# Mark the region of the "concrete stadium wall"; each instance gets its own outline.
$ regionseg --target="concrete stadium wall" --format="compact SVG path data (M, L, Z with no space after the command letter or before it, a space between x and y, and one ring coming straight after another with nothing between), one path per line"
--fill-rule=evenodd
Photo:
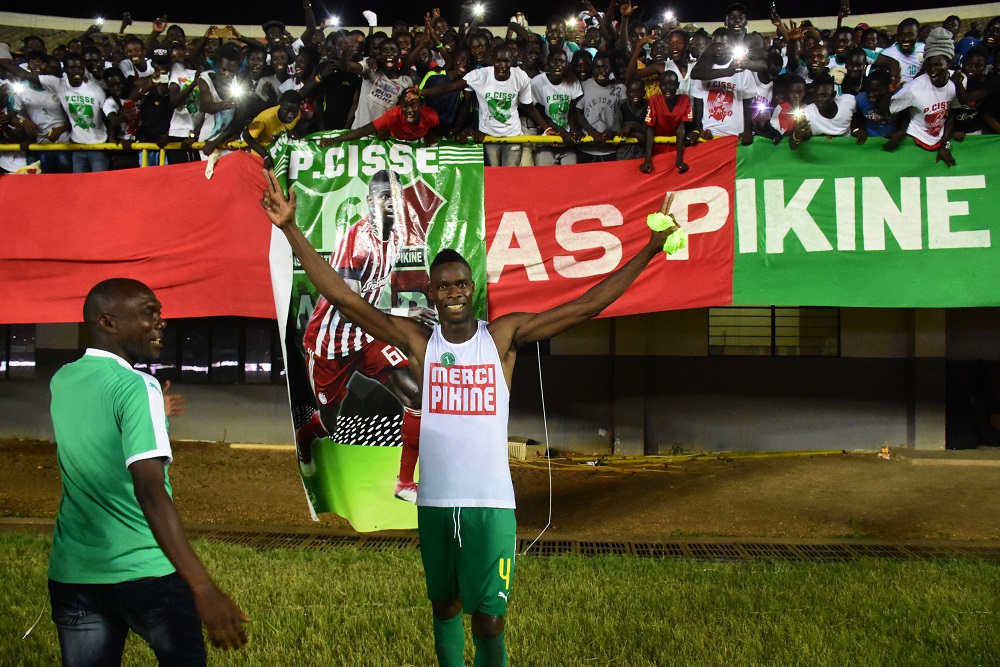
M943 344L916 351L914 341L922 337L944 340L943 311L841 308L841 358L708 356L708 313L705 309L654 314L588 323L552 341L551 356L542 358L550 439L552 446L627 454L661 453L676 445L687 449L769 451L824 449L872 449L885 445L943 449L945 445L945 364ZM536 359L521 358L515 380L511 433L543 441ZM616 357L608 356L613 340Z
M292 439L287 393L283 385L225 385L177 384L171 391L186 396L187 414L170 420L170 437L176 440L198 440L237 443L290 443ZM39 350L36 356L36 377L34 381L0 381L0 438L38 439L52 441L54 436L48 410L50 400L49 383L53 374L63 365L79 357L79 350ZM38 326L41 332L48 327Z
M840 358L707 356L707 310L680 311L590 322L552 340L541 361L550 444L557 449L599 453L643 454L669 451L673 446L703 450L783 451L829 449L874 449L883 445L944 449L946 438L946 410L950 390L960 401L976 359L986 360L994 371L1000 358L1000 308L938 310L862 309L842 308ZM172 438L231 442L288 443L292 441L284 386L174 385L187 398L188 413L171 421ZM0 437L52 439L47 409L49 378L61 364L78 357L79 325L40 325L37 329L37 370L34 382L0 382ZM523 349L515 372L510 427L510 434L545 441L537 355ZM955 431L966 447L976 436L968 428Z

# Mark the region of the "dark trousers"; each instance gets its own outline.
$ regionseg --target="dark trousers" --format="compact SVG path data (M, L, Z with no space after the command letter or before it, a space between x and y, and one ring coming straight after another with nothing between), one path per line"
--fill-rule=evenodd
M197 150L170 150L166 151L167 164L178 164L201 161ZM169 139L171 143L184 141L187 138L170 136Z
M63 151L41 151L37 153L41 165L41 169L43 174L56 173L72 173L73 169L71 153Z
M177 573L162 577L147 578L116 584L69 584L48 580L53 618L57 628L63 664L67 667L94 667L120 664L127 634L131 630L143 638L156 654L160 665L182 666L205 666L206 653L200 620L191 590Z

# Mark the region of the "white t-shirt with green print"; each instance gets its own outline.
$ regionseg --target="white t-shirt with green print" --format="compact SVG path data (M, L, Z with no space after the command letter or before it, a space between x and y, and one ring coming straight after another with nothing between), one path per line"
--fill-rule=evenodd
M564 129L569 129L569 113L576 100L582 97L583 91L580 83L576 80L570 81L564 80L557 84L553 84L545 73L540 73L533 78L531 82L532 97L536 104L541 106L544 114L556 125Z
M58 77L47 75L38 75L41 85L57 95L60 102L70 121L70 142L82 144L95 144L107 142L107 133L104 114L102 109L106 96L104 89L96 81L84 79L78 87L71 86L66 76Z
M517 136L521 134L520 116L518 110L518 104L532 104L531 80L520 68L511 67L509 79L500 82L494 76L494 68L490 66L471 71L463 77L468 86L476 93L479 107L479 130L485 134L497 137Z
M186 98L185 103L175 108L170 123L168 133L170 137L183 139L194 135L200 127L204 116L200 109L199 100L200 92L197 86L197 70L186 69L182 64L176 63L171 68L169 83L177 85L182 91L192 84L196 89Z

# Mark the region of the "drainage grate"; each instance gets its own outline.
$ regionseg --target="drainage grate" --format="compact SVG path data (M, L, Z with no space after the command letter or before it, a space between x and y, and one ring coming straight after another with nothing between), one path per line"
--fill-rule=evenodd
M955 550L955 553L951 554L952 557L968 557L992 559L1000 559L1000 547L960 547Z
M856 548L858 555L868 557L892 559L899 559L906 558L907 554L899 547L892 545L857 545Z
M688 544L688 552L690 557L703 560L739 560L745 558L735 544L707 543L699 543L695 542Z
M610 555L629 555L631 551L628 543L622 542L607 542L581 541L579 544L579 553L582 555L591 555L595 556Z
M358 536L352 535L314 535L304 548L306 550L323 550L355 546L359 540Z
M359 538L355 548L365 551L383 551L392 549L415 548L418 546L418 540L413 537L395 537L366 535Z
M922 546L908 545L901 548L906 552L908 558L928 559L937 558L945 558L954 557L958 555L955 549L943 548L935 546Z
M251 546L258 548L300 548L309 542L311 538L308 534L294 533L265 533L259 535L252 541Z
M612 555L630 555L651 559L688 558L703 560L809 560L842 561L860 558L897 559L931 559L964 558L1000 560L1000 545L876 543L850 542L775 542L737 541L725 542L709 539L676 540L668 542L640 542L560 539L537 541L525 555L540 557L564 555L601 556ZM310 532L237 530L229 529L214 530L207 525L186 530L189 538L215 541L257 548L297 548L312 551L351 547L365 551L380 551L419 548L417 535L329 534ZM519 539L518 553L522 555L531 540Z
M776 559L785 560L799 558L791 545L783 544L753 543L742 543L740 546L748 559Z
M690 557L683 543L673 542L674 543L657 544L650 553L648 557L657 558L675 557L682 558ZM639 556L638 549L633 551Z
M633 555L646 558L662 558L680 556L684 554L680 551L675 551L675 545L666 545L659 543L648 543L639 542L631 544Z
M244 531L221 531L205 535L202 539L209 539L226 543L244 546L253 546L260 537L266 534L256 532Z
M850 545L830 544L794 544L790 550L792 554L789 558L800 560L847 560L860 555L853 552Z
M545 557L578 553L577 548L577 543L569 540L538 540L531 548L526 555ZM525 554L524 550L530 542L523 541L518 553Z

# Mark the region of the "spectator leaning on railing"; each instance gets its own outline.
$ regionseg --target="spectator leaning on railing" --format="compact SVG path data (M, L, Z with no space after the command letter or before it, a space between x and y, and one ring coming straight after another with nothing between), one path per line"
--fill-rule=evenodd
M988 132L995 133L1000 132L1000 110L996 107L1000 99L1000 77L988 75L989 53L984 47L978 46L971 48L966 54L962 62L962 71L966 78L967 102L955 106L956 122L953 138L959 141L968 135L976 135Z
M591 68L591 77L581 84L583 95L576 104L574 109L578 125L594 142L579 145L578 162L585 163L612 161L616 160L616 147L604 143L618 135L621 129L620 105L625 99L625 87L621 83L612 80L610 59L606 53L600 52L593 58Z
M300 110L301 96L297 91L289 90L281 94L278 106L264 110L250 122L242 136L250 148L264 159L265 167L269 169L273 168L273 162L267 150L280 135L292 132L301 117Z
M891 94L889 89L891 80L891 76L887 70L875 69L866 79L864 91L856 96L856 114L855 129L858 143L863 144L870 137L888 137L895 133L899 125L899 113L891 110Z
M10 109L15 114L10 123L23 129L26 141L42 144L56 144L69 142L70 123L65 111L57 96L38 81L29 79L21 83L11 86ZM71 153L60 151L43 151L39 155L42 173L68 173L72 171ZM36 74L47 74L47 60L45 54L40 51L27 54L28 70Z
M826 72L813 81L813 102L806 105L791 135L790 147L794 150L803 142L814 136L849 136L854 119L856 104L854 96L850 95L837 96L834 78Z
M953 100L966 101L961 71L952 76L947 67L955 53L951 34L942 28L935 28L930 33L925 51L922 72L893 96L890 106L892 112L909 112L909 120L890 139L885 148L892 150L898 146L906 135L913 137L915 143L922 148L936 152L935 161L942 161L949 166L955 165L955 160L951 153L951 141L955 120L950 111Z
M572 136L575 131L576 119L571 111L583 97L583 90L570 68L565 53L561 50L553 50L548 54L546 71L533 78L531 82L531 96L545 122L549 127L545 134L557 134L563 138L563 145L544 145L536 147L535 156L535 164L540 166L576 164L576 152L572 146Z
M692 97L700 99L701 114L694 117L694 130L707 139L716 136L739 136L743 145L749 145L753 141L748 93L752 90L751 79L743 61L750 55L745 47L736 44L726 28L719 28L715 32L709 49L696 65L692 74Z
M678 95L679 82L676 72L666 71L661 75L659 88L664 92L653 95L649 101L646 119L647 133L645 144L645 160L640 168L643 173L652 173L653 167L651 156L655 153L665 153L667 149L662 145L653 145L654 136L675 136L676 169L682 174L688 171L688 166L683 160L685 145L687 138L687 129L694 121L692 106L689 95Z
M171 143L180 142L187 145L187 149L168 151L166 156L169 164L183 163L198 160L197 154L191 151L190 147L202 122L203 116L199 103L197 82L201 72L200 64L191 69L187 61L187 52L184 44L180 42L172 42L169 47L172 63L169 76L168 85L171 101L174 107L168 128L168 137Z
M21 143L25 137L24 130L14 125L11 118L9 99L11 85L4 79L0 84L0 141L7 143ZM27 166L26 157L23 151L0 151L0 174L5 174L15 172Z

